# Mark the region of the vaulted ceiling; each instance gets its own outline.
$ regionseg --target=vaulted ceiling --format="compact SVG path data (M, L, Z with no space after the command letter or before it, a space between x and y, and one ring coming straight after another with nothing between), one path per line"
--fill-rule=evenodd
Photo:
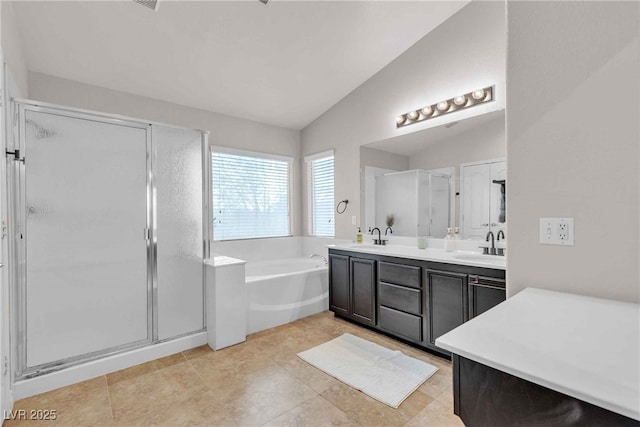
M20 1L14 5L29 70L193 107L294 129L303 128L465 5L468 1L270 1L266 6L258 1L160 1L156 12L130 1Z

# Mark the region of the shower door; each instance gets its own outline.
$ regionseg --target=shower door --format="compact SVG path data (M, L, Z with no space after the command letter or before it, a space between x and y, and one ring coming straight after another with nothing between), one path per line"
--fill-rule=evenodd
M162 340L204 329L204 283L203 274L204 238L206 234L203 226L206 222L207 213L203 201L203 152L205 141L202 132L160 125L152 125L156 197L156 231L154 238L157 265L156 338Z
M19 376L29 376L73 361L145 344L152 341L152 290L149 231L151 221L150 158L150 133L148 125L75 112L69 112L30 105L20 105L20 154L26 160L13 162L20 169L17 192L19 196L18 241L22 279L18 325Z

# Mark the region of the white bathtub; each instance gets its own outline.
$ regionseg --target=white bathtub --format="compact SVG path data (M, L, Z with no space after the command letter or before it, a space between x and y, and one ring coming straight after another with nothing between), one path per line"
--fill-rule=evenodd
M248 299L248 321L247 334L253 333L291 322L296 320L328 309L328 279L327 268L323 260L316 258L291 258L271 261L250 262L246 264L246 279Z

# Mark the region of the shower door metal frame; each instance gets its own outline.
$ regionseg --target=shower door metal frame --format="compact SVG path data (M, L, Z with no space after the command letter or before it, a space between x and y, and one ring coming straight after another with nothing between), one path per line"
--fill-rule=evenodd
M12 265L14 281L13 287L15 296L14 301L17 308L14 318L13 334L16 339L16 363L15 376L17 380L30 378L127 350L143 347L153 343L153 295L154 283L157 279L155 275L154 240L154 208L153 167L151 139L151 125L133 120L71 109L24 100L13 100L18 116L18 146L23 160L13 160L14 174L9 185L13 200L18 202L12 205L14 219L11 223L14 240L13 248L14 258ZM146 193L147 201L146 226L144 230L140 230L141 238L146 238L147 272L147 338L133 342L85 354L30 367L27 364L27 356L26 313L27 309L26 292L26 232L26 167L28 151L26 144L26 115L28 111L50 114L70 118L141 129L146 131L146 168L147 184Z
M26 191L21 190L20 184L25 182L25 164L7 158L7 171L9 200L8 209L13 219L9 224L9 236L13 237L9 250L11 303L17 309L12 315L11 334L13 343L12 356L15 361L14 378L18 380L27 379L127 351L206 331L207 318L206 301L206 269L203 261L202 266L203 323L202 329L162 340L158 340L158 309L157 242L157 205L155 172L157 159L153 138L154 125L201 132L202 182L202 260L210 257L209 223L211 183L211 167L209 131L189 128L114 114L98 112L31 100L13 98L10 104L16 112L14 141L7 141L7 150L12 143L14 149L25 146L25 112L30 110L110 124L146 129L147 163L147 226L145 230L147 250L147 337L148 339L26 369L26 242L18 236L23 233L26 220ZM19 228L14 222L19 218Z

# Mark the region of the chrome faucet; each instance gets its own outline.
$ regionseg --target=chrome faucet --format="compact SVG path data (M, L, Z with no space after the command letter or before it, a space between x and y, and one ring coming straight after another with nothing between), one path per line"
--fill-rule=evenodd
M503 230L499 230L496 237L496 241L499 242L501 239L502 236L502 240L505 240L505 235ZM504 256L504 248L497 248L496 251L497 251L497 255L502 256Z
M489 231L486 236L486 242L489 242L489 236L491 239L491 248L487 247L484 247L483 254L485 254L496 255L495 242L495 237L493 232Z
M385 230L385 236L387 236L387 231L390 234L394 233L393 232L392 228L390 227L392 226L388 226Z
M388 240L382 240L381 237L381 230L377 227L376 227L371 230L371 236L377 229L378 235L378 239L374 239L374 245L385 245L387 241Z
M322 259L325 265L329 264L328 263L327 259L323 256L315 253L313 254L312 254L308 257L311 258L318 257Z

